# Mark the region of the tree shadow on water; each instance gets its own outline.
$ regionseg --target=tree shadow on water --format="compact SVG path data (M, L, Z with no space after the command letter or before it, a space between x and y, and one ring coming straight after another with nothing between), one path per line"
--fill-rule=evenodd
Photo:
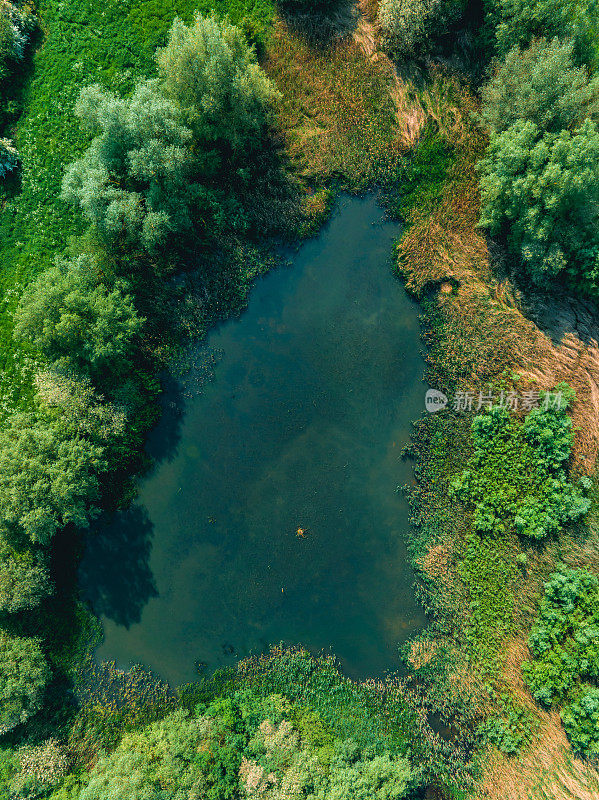
M181 438L181 428L185 413L185 399L181 382L169 373L165 373L161 379L163 393L161 400L161 415L158 422L148 435L145 447L146 453L150 457L153 469L161 463L172 461L176 456Z
M132 625L140 622L143 608L149 600L159 595L149 563L152 544L153 526L144 507L135 505L126 511L117 513L98 525L95 531L88 536L86 549L79 570L81 590L97 615L103 615L120 625L128 628Z

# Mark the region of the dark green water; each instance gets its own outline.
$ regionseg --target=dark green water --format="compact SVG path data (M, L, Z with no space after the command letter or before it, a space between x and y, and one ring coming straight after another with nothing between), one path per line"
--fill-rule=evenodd
M336 652L347 674L359 678L379 676L398 667L397 646L425 623L415 599L404 539L409 532L407 503L396 487L411 480L411 466L401 460L401 450L425 404L417 308L391 273L390 255L398 227L385 221L373 197L344 199L319 238L304 245L293 259L293 267L273 271L255 285L245 314L216 328L196 356L199 366L215 358L212 381L200 381L201 367L166 396L164 417L147 446L158 462L152 474L141 482L139 496L132 509L104 522L90 539L81 570L82 588L104 623L105 640L97 655L125 667L141 661L174 684L194 678L196 661L221 666L280 641Z

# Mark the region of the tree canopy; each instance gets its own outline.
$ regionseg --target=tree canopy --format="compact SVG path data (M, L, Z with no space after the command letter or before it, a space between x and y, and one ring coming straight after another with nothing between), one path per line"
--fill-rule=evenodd
M599 286L599 133L596 123L588 119L575 131L543 132L534 121L519 120L501 133L492 132L487 156L481 161L481 224L495 234L506 231L509 246L520 258L530 278L539 285L548 285L551 279L562 272L595 292Z
M19 341L29 341L54 367L84 372L96 378L104 375L118 375L130 366L134 340L140 333L143 323L136 310L126 282L119 278L110 287L99 281L93 265L85 255L75 259L58 259L55 267L45 272L25 290L15 315L14 337Z
M194 22L187 27L180 18L174 20L166 47L156 51L161 84L167 97L175 102L183 112L186 123L191 127L197 139L207 143L224 142L235 152L259 146L272 103L279 98L279 94L256 62L254 53L241 30L227 21L218 20L216 16L196 14Z
M43 598L47 597L52 592L52 585L45 565L41 556L27 549L18 551L13 548L4 540L0 538L0 612L13 613L36 607Z
M13 637L4 632L0 632L0 735L10 730L19 724L24 722L41 707L42 695L50 675L46 660L36 639Z
M542 131L558 132L564 129L576 130L587 118L596 120L599 113L599 76L590 74L587 66L576 66L573 55L574 42L555 39L549 41L542 39L536 40L526 49L512 48L482 91L482 119L494 133L504 132L519 120L532 122Z
M547 38L572 39L577 62L593 62L596 58L596 31L599 20L597 0L499 0L496 10L493 14L497 21L496 34L497 48L500 55L504 55L514 46L525 48L535 38Z

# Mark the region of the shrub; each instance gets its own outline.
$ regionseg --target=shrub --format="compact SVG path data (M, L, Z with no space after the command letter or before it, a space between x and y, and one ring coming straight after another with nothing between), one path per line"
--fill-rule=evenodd
M279 94L257 64L252 48L248 45L242 30L226 21L219 21L214 15L206 16L196 14L194 23L187 26L178 18L174 21L166 47L157 51L158 68L165 94L183 110L186 122L193 130L196 138L205 143L224 142L234 153L258 147L267 122L272 103L279 98Z
M599 688L592 686L587 686L581 692L576 701L562 710L561 715L566 732L574 751L596 761L599 757Z
M52 590L52 585L46 568L40 557L27 550L19 552L8 546L8 544L0 539L0 612L9 613L14 613L37 606L41 600L48 596Z
M472 436L475 450L465 470L451 482L450 491L472 507L474 528L481 533L500 534L510 527L523 535L538 539L559 531L567 522L577 520L589 510L590 502L579 489L568 482L562 466L570 454L573 440L570 420L566 411L574 393L561 385L562 402L560 406L544 403L538 410L532 409L524 423L518 423L504 406L495 406L486 413L475 417L472 423Z
M525 47L535 38L550 38L573 39L575 56L579 62L594 60L596 50L597 6L595 0L499 0L496 15L497 19L496 36L498 53L505 54L513 47Z
M496 133L504 131L520 120L533 122L540 131L558 132L564 128L575 129L587 118L596 119L599 112L599 76L590 77L586 66L576 66L573 55L574 42L570 41L564 42L556 38L551 41L536 40L527 49L522 51L516 47L510 50L492 78L485 86L482 93L482 120Z
M587 570L562 567L546 582L539 615L531 631L528 643L534 659L522 665L524 677L536 700L548 707L562 706L561 715L568 737L575 752L590 758L599 757L599 689L589 685L588 681L596 682L599 677L599 579Z
M488 154L480 163L482 209L481 224L494 234L506 231L509 247L516 253L528 276L538 285L547 285L554 276L563 273L575 282L594 292L599 288L599 133L594 122L587 120L574 132L567 130L543 133L534 122L519 120L501 133L492 132Z
M143 322L137 313L126 282L118 279L110 289L100 282L89 259L82 256L73 260L58 259L55 267L45 272L25 290L15 314L14 336L17 341L28 341L55 367L88 373L96 379L104 375L116 376L131 366L134 341L140 332Z
M427 47L427 40L440 35L444 31L462 15L465 4L457 0L381 0L378 13L378 23L380 27L382 41L385 48L400 57L413 56Z
M42 696L50 674L48 666L36 639L12 637L0 631L0 735L7 732L19 724L24 722L41 707Z

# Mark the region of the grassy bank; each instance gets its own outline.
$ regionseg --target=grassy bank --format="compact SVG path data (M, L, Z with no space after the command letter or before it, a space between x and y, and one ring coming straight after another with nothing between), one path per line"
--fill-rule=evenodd
M422 598L433 619L428 633L414 641L406 654L418 682L426 686L427 699L456 730L472 734L480 775L475 797L505 797L535 800L594 796L599 776L593 765L574 759L557 716L542 710L532 699L522 677L521 664L528 656L526 641L536 615L543 585L559 563L598 570L595 502L586 521L542 543L533 544L512 532L499 536L480 535L473 527L472 512L451 496L451 485L473 453L471 427L476 401L471 412L443 411L418 422L412 452L416 459L417 485L411 496L414 530L411 553L423 580ZM436 138L454 155L441 186L424 175L415 196L433 195L432 203L413 203L407 214L409 226L397 248L398 267L409 289L423 302L428 383L454 397L456 392L523 391L566 379L580 390L573 412L574 420L588 429L585 377L564 355L562 348L530 320L526 301L508 277L499 248L492 249L478 227L479 209L477 162L485 152L486 137L475 121L476 102L467 89L453 85L454 114L427 118ZM591 465L584 436L577 427L572 471L576 475Z

